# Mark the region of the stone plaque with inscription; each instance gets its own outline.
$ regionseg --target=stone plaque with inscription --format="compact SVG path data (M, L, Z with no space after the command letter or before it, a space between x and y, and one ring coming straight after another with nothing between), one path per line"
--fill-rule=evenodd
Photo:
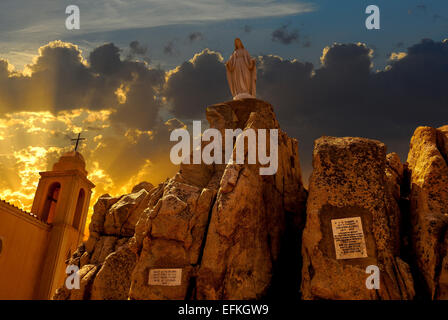
M149 276L148 283L149 285L172 286L176 286L181 285L182 273L182 269L180 268L177 268L173 269L151 269L149 272Z
M362 225L361 217L350 217L352 218L332 219L331 221L336 255L336 259L345 259L364 258L368 256L365 241Z

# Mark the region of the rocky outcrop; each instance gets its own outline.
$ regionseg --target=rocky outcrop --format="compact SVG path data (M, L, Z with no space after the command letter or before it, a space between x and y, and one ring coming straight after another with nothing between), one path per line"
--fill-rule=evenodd
M152 191L154 187L151 183L144 181L134 186L131 192L131 193L135 193L141 190L141 189L145 189L147 192L151 192L151 189Z
M260 129L278 129L278 168L274 175L260 175L260 169L267 166L257 161L250 163L181 164L177 174L156 187L144 181L134 187L131 193L117 197L103 194L95 205L89 228L89 237L66 263L80 267L80 288L71 290L61 287L54 299L238 299L282 298L327 299L412 299L416 296L437 299L448 299L448 126L439 128L419 127L411 140L408 162L403 164L396 153L386 154L386 146L379 141L360 138L344 138L324 137L316 140L313 155L313 169L308 193L303 186L298 151L298 142L280 129L271 105L256 99L245 99L209 106L206 113L210 128L218 129L221 134L222 155L225 154L226 129L242 129L242 134L230 139L239 144L249 129L254 129L257 143L244 144L244 154L247 161L250 149L259 146ZM379 267L379 289L368 289L367 266ZM268 154L276 149L269 143L265 146ZM200 147L205 148L212 142L203 140Z
M151 199L148 207L144 212L137 225L132 247L135 253L139 255L138 260L132 276L132 285L130 291L130 299L185 299L187 292L190 278L197 264L208 219L208 213L216 191L212 189L199 187L181 182L181 175L179 174L159 187ZM178 268L182 269L182 275L181 284L177 286L148 286L149 269Z
M89 227L89 239L83 243L66 263L79 267L80 289L69 290L64 286L57 290L54 299L69 299L73 300L92 299L127 299L130 283L131 273L135 266L136 256L128 247L128 242L134 234L135 225L141 213L146 207L152 192L149 184L143 182L132 189L135 192L118 197L112 197L107 194L100 197L94 206L94 210Z
M294 265L294 247L287 253L289 261L281 264L281 250L285 245L286 226L290 224L292 233L299 239L306 194L302 185L297 142L280 130L278 138L278 152L279 166L276 174L263 176L259 174L259 165L227 165L222 176L215 204L212 209L210 224L203 255L197 279L197 297L201 299L252 299L264 297L271 287L273 272L287 273L291 271L284 267L289 263ZM271 106L254 100L257 109L251 109L243 103L236 102L212 107L207 110L208 118L212 126L220 129L236 127L257 129L261 128L272 129L279 129ZM234 111L237 120L224 117ZM288 280L285 278L282 284L284 291L288 288ZM301 281L293 276L289 281L296 281L295 286Z
M61 287L56 298L116 299L252 299L270 296L299 296L300 245L307 193L302 183L297 140L289 137L280 129L271 105L256 99L243 99L207 107L207 119L211 127L219 130L222 136L223 156L225 152L225 129L254 129L258 138L258 129L278 129L278 167L275 175L260 175L260 168L267 165L229 162L221 164L181 164L179 172L172 178L155 188L144 184L137 185L130 194L115 198L105 195L100 198L94 208L88 241L80 247L69 263L78 264L81 268L80 273L85 284L74 294ZM154 283L150 278L150 272L162 270L173 269L179 274L176 285ZM267 154L274 153L275 148L267 143ZM244 152L246 160L250 145L245 144ZM202 142L203 149L210 142Z
M438 129L427 127L420 127L416 129L411 140L408 158L411 188L410 195L410 210L412 225L412 244L417 266L426 286L427 291L432 299L448 299L448 236L447 232L448 222L448 125Z
M253 299L268 295L282 279L272 278L275 269L299 267L293 263L299 260L300 225L306 197L306 192L302 185L297 142L279 130L278 139L278 153L279 165L276 175L264 176L259 175L260 164L182 164L177 175L158 188L150 200L150 204L138 222L134 238L133 249L139 256L133 273L130 294L130 299ZM211 127L221 131L224 145L225 129L279 129L272 107L267 103L253 98L240 101L232 101L207 108L207 118ZM149 270L165 268L182 269L181 283L177 286L148 285ZM295 251L289 251L289 264L282 261L282 247L295 245ZM297 287L300 278L294 283L282 282L285 287ZM284 242L288 234L293 240L289 244Z
M343 138L323 137L316 140L313 155L313 172L311 177L307 205L307 218L303 236L302 255L303 259L302 280L302 294L304 299L412 299L414 295L413 282L409 267L399 256L400 248L400 212L398 204L403 168L397 156L393 154L386 156L386 149L384 144L378 141L360 138ZM336 224L348 221L353 224L359 219L363 231L357 234L356 242L360 246L354 250L350 247L341 247L348 239L338 237L338 257L336 253ZM370 265L378 266L380 273L380 290L368 289L366 285L367 276L366 269ZM356 239L353 235L344 234L347 238ZM353 229L345 229L345 233ZM347 218L357 219L341 220Z

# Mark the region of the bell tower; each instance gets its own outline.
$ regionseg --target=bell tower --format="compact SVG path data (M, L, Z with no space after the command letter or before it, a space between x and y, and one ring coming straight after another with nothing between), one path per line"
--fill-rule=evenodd
M53 170L40 173L40 178L32 207L32 211L37 217L51 226L44 261L41 267L41 275L36 290L36 299L50 299L57 288L63 285L66 276L65 271L65 262L73 253L82 240L91 195L94 184L87 179L87 172L85 168L85 161L81 154L76 150L65 154L53 165Z

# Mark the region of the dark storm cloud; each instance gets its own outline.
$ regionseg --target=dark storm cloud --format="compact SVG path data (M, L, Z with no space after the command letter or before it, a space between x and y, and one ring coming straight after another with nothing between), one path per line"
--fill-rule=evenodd
M148 130L157 122L157 118L160 107L160 100L157 96L164 83L164 71L157 69L149 69L145 63L120 59L120 50L113 44L105 44L92 51L89 57L90 67L94 72L98 73L103 80L104 88L108 92L117 100L116 92L118 88L124 92L125 100L114 104L116 112L111 115L111 119L113 123L123 125L129 128L135 128L143 130ZM141 53L145 52L140 46L134 44L134 48L139 49Z
M358 136L382 140L388 145L388 150L397 152L405 159L410 137L416 127L421 125L440 126L448 122L448 91L446 87L448 76L448 42L435 42L431 40L425 40L408 48L407 54L390 61L390 65L384 71L376 72L372 67L373 51L364 44L335 44L325 49L321 59L321 66L317 69L310 63L293 60L287 60L277 56L268 55L257 58L257 96L272 103L283 129L298 139L306 173L310 171L313 141L322 135L345 136ZM229 98L223 63L216 54L204 51L191 62L184 63L170 78L167 83L166 96L173 105L173 113L182 119L196 117L203 117L206 106Z
M277 115L283 119L287 119L292 114L297 113L297 101L303 100L305 92L310 90L310 80L314 66L310 63L304 63L297 60L292 61L280 58L282 57L270 55L258 57L257 68L257 93L275 106ZM296 88L302 88L298 91Z
M88 63L82 59L79 49L73 44L56 41L40 48L39 55L32 65L28 66L30 76L8 71L8 66L3 60L0 64L0 115L8 112L49 110L55 112L80 108L86 108L91 110L108 109L114 109L118 111L113 117L114 122L143 129L151 127L155 120L160 106L156 95L164 83L164 71L157 69L150 68L143 62L123 60L120 57L120 49L111 43L99 46L90 53ZM120 88L126 91L126 102L119 101L115 92ZM134 47L142 52L140 45ZM141 114L146 115L142 119Z
M146 55L148 49L147 48L147 47L140 44L139 41L135 40L129 44L130 50L131 48L131 53L135 55Z
M173 41L169 41L164 47L163 50L164 54L169 55L170 55L170 56L175 54L175 48L174 43Z
M131 42L130 43L129 45L127 59L130 60L138 58L140 58L147 62L148 64L152 61L148 55L148 50L147 46L143 45L139 42L139 41L135 40Z
M156 98L156 97L164 82L164 71L155 69L150 72L146 72L138 74L129 83L128 91L126 93L126 101L118 106L117 112L111 115L111 119L113 122L125 125L126 127L135 128L142 130L147 130L153 127L158 121L158 114L161 107L160 99Z
M52 111L55 119L59 119L59 111L82 108L85 121L77 120L76 126L81 127L87 138L89 146L84 146L81 151L89 164L89 173L100 169L105 175L93 176L98 193L116 192L127 183L135 184L142 180L149 180L154 183L161 181L175 172L175 168L169 160L169 146L168 127L165 127L159 117L159 111L161 107L159 92L164 83L165 72L159 69L149 68L146 62L124 60L120 59L120 49L113 44L106 44L98 47L91 52L87 61L83 60L77 47L67 43L55 42L41 48L39 57L30 67L30 76L11 72L4 61L0 61L0 117L7 117L12 113L22 111ZM24 125L15 130L20 137L19 141L23 141L31 145L48 147L66 145L66 139L55 140L60 132L67 132L72 129L66 117L73 119L72 112L64 112L58 121L59 125L47 124L41 129L34 119L31 127L38 130L33 136L36 142L24 137L28 130ZM24 114L24 123L38 116ZM101 109L110 109L113 113L98 111ZM13 148L20 149L16 143Z
M211 104L224 101L230 98L230 92L227 85L225 68L220 54L206 49L195 55L190 61L186 61L180 66L169 76L164 93L171 106L174 116L184 119L199 119L204 117L205 107Z
M372 69L373 50L363 44L335 44L325 49L321 59L321 68L315 68L311 63L285 59L270 55L258 57L257 67L258 71L257 92L260 97L273 103L282 122L300 131L299 123L306 122L308 126L312 124L312 130L316 135L330 133L337 135L351 133L378 136L390 136L407 134L409 130L420 124L437 122L441 119L448 119L446 80L448 76L448 42L435 42L431 40L425 40L409 48L405 57L391 61L388 69L378 72ZM223 100L229 96L225 75L225 68L220 56L216 53L205 50L190 61L183 64L170 76L166 84L165 96L172 103L174 116L185 118L203 115L203 110L206 105ZM310 131L306 128L301 134L308 136ZM398 127L404 130L396 132ZM371 121L378 121L374 126Z
M348 77L367 74L370 70L371 61L371 50L363 44L336 44L324 51L324 55L321 59L322 68L316 71L317 72L324 73L335 77L339 76ZM337 73L341 71L341 75Z
M32 65L28 66L29 72L33 73L29 77L19 73L5 75L4 71L0 79L0 114L7 112L33 110L52 110L56 111L64 109L71 109L77 106L87 104L94 94L92 87L98 86L98 80L83 62L79 51L76 46L57 41L40 48L39 55Z
M203 40L204 37L202 33L200 32L193 32L189 34L187 38L188 38L189 42L192 43L198 41Z
M297 30L293 30L293 31L288 30L288 25L284 25L279 28L273 31L271 37L272 35L272 41L277 42L279 42L283 44L288 45L294 42L298 42L299 40L299 34Z
M297 62L288 62L271 56L269 64L264 56L261 60L262 71L259 77L259 93L262 98L273 103L285 130L299 139L302 152L306 157L310 157L313 140L323 135L344 136L358 136L379 139L386 143L389 151L396 151L405 159L410 137L415 128L421 125L440 126L448 122L448 91L446 87L448 76L448 42L443 43L425 40L408 49L405 57L391 62L386 71L374 72L371 68L371 54L369 49L363 45L347 44L333 45L324 52L321 68L314 70L314 76L310 76L310 69L302 67L293 70L292 66L301 64ZM276 66L289 63L292 67L283 69ZM305 160L305 167L310 166L310 160ZM278 85L278 81L283 81L282 85Z
M440 126L448 122L448 91L446 87L448 76L448 41L441 42L422 40L391 60L385 70L377 72L372 67L373 51L364 44L335 44L324 49L319 68L303 61L283 59L277 56L268 55L257 57L257 96L272 103L283 129L299 140L305 166L309 168L313 140L323 135L344 136L359 136L378 139L386 143L390 151L397 151L404 157L413 130L419 125ZM82 107L96 110L106 108L116 110L111 116L112 125L149 131L160 126L159 111L167 104L172 115L182 120L200 119L204 117L206 106L231 99L223 60L220 54L206 49L168 73L162 70L150 68L144 62L121 60L119 48L112 44L105 44L92 51L87 62L83 60L76 46L55 42L41 48L39 56L29 68L31 75L27 76L12 71L6 61L0 60L0 113L33 110L50 110L54 112ZM116 91L121 91L125 99L118 99Z
M0 79L3 79L7 77L9 73L8 68L9 65L7 61L2 59L0 59Z
M90 54L89 59L91 66L92 71L104 75L109 75L116 74L121 68L123 64L120 57L120 49L112 43L108 43L94 49Z

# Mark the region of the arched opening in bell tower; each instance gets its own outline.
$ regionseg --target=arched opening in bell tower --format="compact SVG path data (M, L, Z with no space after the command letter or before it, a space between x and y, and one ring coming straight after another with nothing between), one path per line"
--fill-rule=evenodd
M48 189L47 196L45 200L45 201L42 213L42 220L50 224L54 221L55 213L61 186L59 182L53 182Z
M85 193L84 189L80 189L77 201L75 212L72 225L75 229L79 230L80 225L82 216L85 199Z

